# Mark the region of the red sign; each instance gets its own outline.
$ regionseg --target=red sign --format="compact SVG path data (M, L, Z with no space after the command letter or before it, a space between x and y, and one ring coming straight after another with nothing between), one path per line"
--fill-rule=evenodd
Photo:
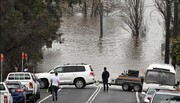
M25 53L25 59L28 59L28 55L29 54Z
M22 59L24 59L24 55L25 55L23 51L22 53Z
M4 55L2 53L0 58L1 62L4 61Z

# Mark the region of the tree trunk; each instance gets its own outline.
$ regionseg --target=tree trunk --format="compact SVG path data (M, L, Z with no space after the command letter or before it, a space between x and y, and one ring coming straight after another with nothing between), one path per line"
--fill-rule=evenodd
M86 0L84 0L83 7L83 13L86 18L87 16L87 5Z
M91 16L92 17L97 15L98 8L100 1L101 0L93 0L92 3Z

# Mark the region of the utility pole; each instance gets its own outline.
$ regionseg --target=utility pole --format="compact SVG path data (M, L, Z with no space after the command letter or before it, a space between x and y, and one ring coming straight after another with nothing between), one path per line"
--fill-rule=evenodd
M165 45L165 63L168 64L169 64L169 53L170 39L170 31L169 26L170 28L171 13L171 4L170 0L166 0L166 7L167 5L166 10L166 14L167 12L166 17L166 32Z
M173 38L176 39L178 34L178 18L179 12L178 14L179 7L178 9L179 3L179 2L180 1L176 0L174 2L174 19L173 32ZM176 57L174 54L172 57L172 63L171 63L174 67L176 70Z
M21 57L22 55L21 59L22 57L22 61L21 72L23 72L24 66L24 57L25 55L23 51Z
M4 54L0 54L0 60L1 64L0 73L0 82L4 82L2 81L3 75L2 77L3 73L2 70L3 72L3 64L4 58Z
M177 35L178 31L178 9L179 9L178 5L179 7L178 0L175 0L174 3L174 26L173 31L173 35L176 39L176 37L178 34Z
M100 7L100 38L103 38L103 2L101 0Z

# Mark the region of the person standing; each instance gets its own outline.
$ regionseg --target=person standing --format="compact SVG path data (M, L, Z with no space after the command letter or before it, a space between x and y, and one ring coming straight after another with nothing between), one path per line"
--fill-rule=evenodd
M52 94L53 102L55 97L56 97L56 102L58 100L57 95L57 94L59 87L59 82L60 80L58 76L58 73L56 71L55 76L52 77Z
M103 70L102 77L103 83L104 91L107 90L108 92L108 79L110 75L109 72L108 72L106 67L104 67L104 72Z

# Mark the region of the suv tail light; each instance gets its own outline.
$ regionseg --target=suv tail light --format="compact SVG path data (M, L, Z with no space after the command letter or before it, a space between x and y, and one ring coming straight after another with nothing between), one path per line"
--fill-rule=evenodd
M90 74L90 76L94 76L95 75L94 72L91 71Z
M23 90L21 89L16 89L16 92L23 92Z
M29 88L33 88L33 83L31 82L29 82Z
M8 103L8 98L5 94L4 97L4 103Z

